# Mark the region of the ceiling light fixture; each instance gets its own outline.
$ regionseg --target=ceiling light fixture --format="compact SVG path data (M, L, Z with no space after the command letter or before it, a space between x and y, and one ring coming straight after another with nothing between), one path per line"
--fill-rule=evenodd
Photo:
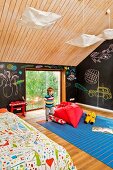
M105 40L109 40L113 39L113 29L109 28L111 27L111 14L110 16L111 12L109 8L106 12L106 15L108 15L108 19L109 25L108 29L103 30L103 31L101 35Z
M31 7L27 7L24 11L22 15L22 18L18 20L18 23L22 25L26 26L30 28L34 28L39 29L46 28L54 24L55 24L56 21L61 18L61 16L55 13L42 11L36 9Z

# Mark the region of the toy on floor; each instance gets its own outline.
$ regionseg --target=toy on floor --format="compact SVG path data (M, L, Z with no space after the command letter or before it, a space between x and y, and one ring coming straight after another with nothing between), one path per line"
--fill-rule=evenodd
M88 123L92 124L95 123L96 115L94 112L89 112L85 114L87 115L86 116L84 122L85 123L87 124Z
M95 123L96 117L96 116L95 112L92 112L91 115L90 124L91 124Z
M85 114L86 116L84 122L85 124L86 122L86 124L90 122L91 118L91 112L89 112Z
M59 118L52 115L49 115L49 119L60 124L66 124L66 122L62 119Z
M106 128L93 126L92 129L92 131L96 132L100 132L104 133L113 134L113 129L108 128L104 127Z

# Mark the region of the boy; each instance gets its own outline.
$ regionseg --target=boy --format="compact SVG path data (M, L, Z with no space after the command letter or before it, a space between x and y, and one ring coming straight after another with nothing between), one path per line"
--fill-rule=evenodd
M48 121L49 114L53 114L54 110L54 95L53 97L54 89L50 87L47 89L47 94L44 99L45 101L45 109L46 121Z

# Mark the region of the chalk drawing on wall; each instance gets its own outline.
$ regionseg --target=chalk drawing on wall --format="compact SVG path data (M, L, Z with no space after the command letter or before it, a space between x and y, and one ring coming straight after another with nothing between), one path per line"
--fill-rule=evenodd
M18 87L16 83L18 78L20 77L17 75L12 75L10 71L8 71L4 70L4 73L0 73L0 87L4 88L3 89L3 93L4 97L9 98L11 96L12 96L14 90L15 95L19 94L18 93ZM13 84L15 87L15 92L13 86Z
M94 52L90 55L92 59L96 64L97 62L101 63L101 60L107 60L112 57L112 55L107 53L101 52L101 54L98 52Z
M100 52L93 52L90 56L92 60L96 63L101 63L102 60L107 60L112 57L112 54L111 54L113 51L113 44L110 44L108 48L107 49Z
M44 66L42 65L36 65L36 68L42 68Z
M21 68L27 68L34 67L34 65L30 64L32 65L28 64L30 65L22 65Z
M0 70L4 69L5 65L4 64L0 64Z
M75 87L87 93L88 93L88 90L82 85L78 83L75 83Z
M71 83L70 82L66 82L66 87L70 87L71 85Z
M69 67L65 66L64 68L65 70L69 70Z
M24 80L19 80L15 82L12 84L16 85L20 84L24 82Z
M17 66L12 64L8 64L7 67L7 69L14 71L18 70L17 69Z
M84 78L85 76L85 81L90 84L96 84L99 80L99 71L94 69L88 69L85 73Z
M17 66L15 65L14 64L12 69L13 71L17 70Z
M70 81L72 81L76 79L75 74L76 73L71 72L69 76L66 78Z
M65 71L66 69L66 74L67 80L72 81L76 79L76 69L74 68L64 67Z
M96 90L90 90L88 91L88 95L91 97L97 97L105 99L105 100L112 99L112 94L110 89L106 87L101 86L103 87L99 86Z
M19 74L22 75L22 71L20 69Z

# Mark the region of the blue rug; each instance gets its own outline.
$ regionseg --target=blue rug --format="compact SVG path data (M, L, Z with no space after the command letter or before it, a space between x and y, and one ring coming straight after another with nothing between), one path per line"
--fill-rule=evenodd
M99 160L110 167L113 168L113 134L107 134L99 132L93 132L92 129L93 126L97 126L111 128L113 129L113 119L110 119L99 116L97 116L96 121L97 122L93 125L89 124L84 124L84 121L85 115L83 115L77 128L73 128L72 126L67 124L63 125L58 124L53 122L39 123L39 124L56 134L72 144L82 150Z

